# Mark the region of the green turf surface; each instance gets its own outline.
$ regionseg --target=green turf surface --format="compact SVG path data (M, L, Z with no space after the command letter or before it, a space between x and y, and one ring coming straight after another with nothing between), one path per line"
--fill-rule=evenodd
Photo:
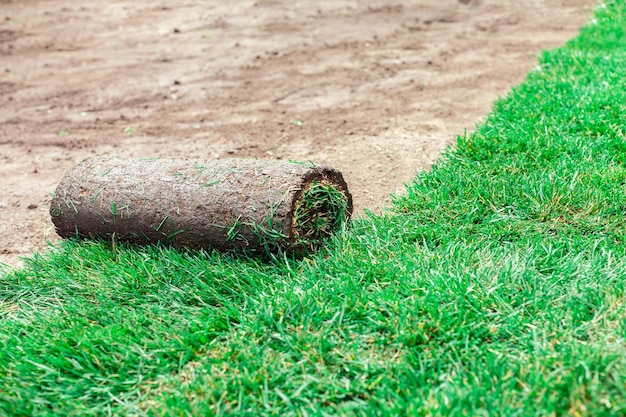
M626 6L623 1L607 1L575 40L542 55L538 68L505 98L497 102L492 113L474 134L462 138L429 173L419 174L388 214L356 220L318 255L303 259L255 260L214 253L180 252L165 248L132 248L95 243L65 243L45 255L33 257L24 269L0 277L0 415L319 415L618 416L626 414L626 247L624 214L626 203Z

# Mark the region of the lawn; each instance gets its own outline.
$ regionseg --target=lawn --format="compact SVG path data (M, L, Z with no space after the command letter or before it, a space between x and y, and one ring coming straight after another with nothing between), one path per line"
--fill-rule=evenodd
M211 252L179 251L164 247L131 247L100 242L66 242L28 260L24 269L0 276L0 415L125 415L389 415L618 416L626 414L626 222L626 1L606 1L576 39L543 54L524 82L495 104L490 116L470 135L462 136L429 172L419 173L385 214L356 219L317 254L300 260L281 255L265 260Z

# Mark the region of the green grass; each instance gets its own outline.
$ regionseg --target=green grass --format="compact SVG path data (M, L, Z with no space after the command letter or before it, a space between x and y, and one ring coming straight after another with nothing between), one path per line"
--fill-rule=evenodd
M392 212L356 220L317 255L297 261L280 256L268 261L210 253L68 242L28 261L25 269L2 276L0 289L0 415L284 415L617 416L626 415L626 249L624 216L626 201L626 3L608 0L577 38L558 49L542 54L538 69L494 107L493 112L474 134L461 138L429 173L418 174L403 196L395 196Z

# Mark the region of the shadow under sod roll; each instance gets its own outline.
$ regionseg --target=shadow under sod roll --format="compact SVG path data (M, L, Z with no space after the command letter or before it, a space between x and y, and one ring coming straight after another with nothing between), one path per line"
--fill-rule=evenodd
M317 249L350 217L353 207L351 195L341 173L333 168L278 161L240 159L198 160L164 159L128 159L112 157L93 157L83 161L66 173L57 187L49 210L57 232L62 237L96 238L143 244L165 243L176 247L203 248L215 248L219 250L243 250L254 253L282 250L299 253L306 253Z

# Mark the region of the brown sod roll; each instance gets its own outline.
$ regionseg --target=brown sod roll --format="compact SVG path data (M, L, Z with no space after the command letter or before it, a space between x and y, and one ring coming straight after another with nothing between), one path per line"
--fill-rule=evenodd
M107 157L93 157L85 160L66 173L57 187L51 203L50 213L58 234L64 238L76 237L124 241L141 244L164 243L177 247L202 248L215 248L221 250L241 249L255 253L282 250L301 253L315 250L350 217L352 210L352 198L341 173L333 168L275 161L236 159L206 160L147 159L127 159Z

